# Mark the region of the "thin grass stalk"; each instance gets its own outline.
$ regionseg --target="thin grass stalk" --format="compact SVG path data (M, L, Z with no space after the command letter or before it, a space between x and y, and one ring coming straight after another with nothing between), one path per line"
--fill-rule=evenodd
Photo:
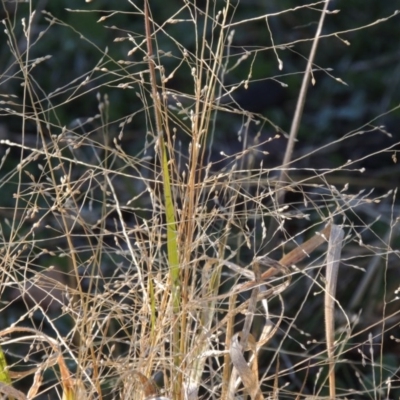
M209 260L203 269L202 274L202 287L204 287L202 295L202 299L209 299L202 308L199 327L195 341L196 345L195 350L191 353L191 357L194 361L191 363L189 376L187 382L187 400L194 400L198 399L198 392L200 388L205 365L207 358L204 354L210 348L208 337L211 328L215 313L216 297L220 285L220 281L222 265L214 265L217 260Z
M206 2L205 18L202 38L198 38L197 29L195 32L196 54L200 54L196 68L193 74L195 81L195 96L196 100L194 113L191 117L191 131L192 137L189 164L189 171L187 184L185 190L182 211L182 221L185 221L181 231L182 235L186 240L182 256L183 265L190 265L192 250L192 240L195 229L195 221L193 217L199 198L199 191L196 187L196 184L199 180L199 170L198 165L201 158L199 148L201 148L207 134L206 127L209 117L205 118L211 110L208 101L210 90L208 89L203 108L201 110L202 102L200 101L204 78L204 67L203 63L206 47L204 41L208 24L207 21L209 2ZM182 297L183 307L185 310L189 297L187 290L193 272L190 268L185 268L182 284ZM181 331L183 335L187 330L187 316L185 312L181 319ZM181 354L186 354L188 337L182 338L180 350ZM213 93L213 87L210 92ZM201 44L199 49L199 42Z
M334 350L335 346L335 324L334 311L337 281L344 232L342 228L336 225L332 224L328 247L327 259L326 276L325 305L325 329L327 345L327 350L329 366L329 385L330 399L333 400L336 398L335 370Z
M178 380L174 380L174 389L173 398L179 398L180 390L182 387L182 374L179 373L181 364L180 343L181 339L180 330L180 326L176 321L180 314L181 302L181 284L179 262L178 238L175 217L175 210L171 188L171 180L169 171L167 151L163 136L161 104L157 90L156 77L154 63L152 59L153 54L150 23L148 0L144 0L145 20L145 27L147 43L148 57L148 62L150 73L150 78L154 108L154 112L156 127L161 159L161 165L163 176L163 183L165 207L167 230L167 248L169 271L172 296L172 303L174 318L172 325L173 338L172 343L172 352Z
M292 122L288 141L278 181L276 187L275 208L279 209L284 200L285 194L286 192L284 179L288 181L289 177L288 173L286 170L291 161L294 145L299 129L302 115L309 85L312 74L312 69L325 17L329 4L329 0L326 0L324 7L322 11L317 29L308 60L301 87L300 92L296 106L295 113ZM276 238L274 241L274 234L278 224L276 218L271 218L268 228L267 236L267 240L271 249L275 248ZM315 83L313 80L313 86Z
M217 260L224 260L227 246L228 234L222 236L218 249L218 256L216 260L209 260L204 267L202 271L203 283L204 290L202 294L202 299L210 299L206 302L200 318L201 324L201 331L199 330L198 340L199 346L195 349L193 357L195 361L189 370L191 371L188 382L188 400L195 399L201 384L201 380L206 360L205 353L210 347L209 342L205 336L216 330L216 327L212 325L218 299L218 291L221 281L221 276L223 264ZM225 399L224 394L228 388L223 382L228 382L231 370L229 352L224 355L224 366L222 376L222 392L221 399ZM234 317L227 319L226 338L228 344L233 333ZM229 232L232 224L233 216L233 209L225 227L225 232ZM230 304L228 313L235 308L236 299L236 295L230 297L229 304ZM232 311L232 315L236 314Z
M223 26L225 26L230 2L224 8L221 30L215 52L212 52L212 44L208 45L205 41L209 19L205 17L203 28L203 35L199 38L196 30L196 49L198 63L194 73L195 79L195 96L196 100L194 113L192 117L192 123L191 132L192 136L188 180L185 189L182 211L182 221L186 221L181 226L181 233L186 239L182 255L182 265L190 265L192 253L192 244L196 221L193 217L199 201L201 192L197 184L201 179L199 166L204 158L205 144L207 136L217 80L222 59L225 39ZM193 386L199 386L205 360L195 360L195 366L192 365L192 360L188 360L190 366L182 366L184 370L194 371L189 377L185 386L188 388L189 396L193 396L197 391ZM187 290L190 280L194 273L192 268L184 268L182 283L182 309L186 310L190 296ZM180 354L187 354L188 350L189 336L183 337L187 331L187 313L183 313L181 317L181 331ZM209 288L209 293L213 296L217 293L220 280L221 266L213 271ZM205 324L205 329L209 329L215 307L215 300L206 305L210 309L201 318ZM204 67L205 53L208 48L214 61L210 68ZM195 351L197 357L201 357L208 346L208 342L204 341ZM205 15L208 16L209 4L207 0ZM208 88L203 95L204 84Z
M23 110L22 115L25 115L26 105L29 99L31 103L33 118L36 122L37 128L42 142L44 153L49 164L49 168L51 179L54 184L56 198L55 203L57 205L62 204L62 200L63 194L59 191L53 166L51 164L52 157L46 144L46 136L43 131L40 115L41 111L37 106L37 98L31 80L27 66L29 65L29 56L31 33L31 26L35 13L32 9L32 3L29 1L29 22L24 28L24 34L27 41L27 49L25 55L25 63L18 51L18 46L14 45L15 51L15 56L20 67L24 79L22 108ZM73 272L70 276L70 283L72 288L77 288L74 295L74 302L82 300L83 294L78 269L77 253L73 244L71 236L69 233L68 224L64 213L61 213L61 217L66 234L67 241L70 251L70 261ZM74 343L81 349L81 335L86 333L76 330L73 339ZM26 118L22 118L22 144L21 149L25 149L24 142ZM19 186L18 184L18 194L16 197L15 212L18 210ZM68 191L72 193L72 189L68 180L65 181L68 186ZM11 232L14 232L14 221L19 220L18 218L13 218L13 224ZM22 167L19 171L19 177L18 182L22 181L21 177ZM21 164L24 157L23 151L21 151ZM87 306L87 302L82 301L83 306ZM67 172L63 170L64 175L68 176ZM14 241L14 238L10 238L10 242ZM87 309L83 310L86 314Z

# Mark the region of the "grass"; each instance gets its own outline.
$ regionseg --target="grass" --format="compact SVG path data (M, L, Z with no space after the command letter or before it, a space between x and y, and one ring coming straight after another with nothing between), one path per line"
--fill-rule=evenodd
M341 18L329 2L291 7L266 16L261 3L206 2L172 2L168 10L159 2L120 2L120 10L110 9L107 2L71 5L63 16L49 4L2 2L5 28L0 84L2 88L1 121L1 304L0 361L0 393L15 399L329 399L389 399L399 397L397 274L398 214L397 187L389 187L382 177L396 173L397 139L367 146L361 155L356 144L372 137L391 138L378 119L399 114L396 104L346 130L316 138L301 131L312 120L307 105L323 77L338 86L344 86L344 79L318 61L318 53L332 55L328 40L344 41L345 33L325 27L324 17ZM239 94L262 82L252 75L271 70L267 79L289 86L302 86L296 99L259 115L245 110ZM296 31L278 29L280 23L288 24L293 16L313 27L303 39L280 40ZM364 35L372 27L389 25L397 16L395 11L361 26L344 27ZM390 160L385 172L373 174L367 160ZM308 61L305 69L290 58L296 52ZM264 38L250 33L264 20ZM349 146L355 152L350 161L341 157ZM328 105L320 104L320 118L329 115Z

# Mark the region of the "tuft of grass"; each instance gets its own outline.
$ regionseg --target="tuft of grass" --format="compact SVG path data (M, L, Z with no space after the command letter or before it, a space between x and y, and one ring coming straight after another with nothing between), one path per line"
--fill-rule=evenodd
M112 6L106 1L68 2L62 12L50 2L2 2L3 42L1 53L0 207L1 275L0 392L13 399L253 399L393 398L400 396L396 330L399 324L397 271L398 221L397 183L384 178L395 176L399 141L377 120L397 116L399 108L387 90L383 109L363 109L355 94L351 110L344 110L317 92L328 87L333 95L352 83L341 69L331 71L331 59L339 56L350 32L365 36L372 29L384 29L398 19L395 9L359 26L327 1L298 5L287 1L273 7L263 1L172 1L167 5L156 1L133 2L128 0ZM366 60L373 69L387 60ZM388 163L388 167L374 170L374 162ZM356 50L345 48L350 59Z

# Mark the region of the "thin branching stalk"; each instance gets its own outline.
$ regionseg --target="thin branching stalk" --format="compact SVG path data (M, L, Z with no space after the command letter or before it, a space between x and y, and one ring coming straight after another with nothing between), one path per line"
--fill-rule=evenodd
M286 191L285 187L289 182L289 175L287 170L290 164L295 143L299 129L309 85L312 76L312 70L322 30L323 25L329 4L329 0L326 0L320 17L319 22L307 62L306 70L305 70L300 91L298 98L294 115L292 120L288 143L287 142L285 153L275 191L275 208L279 209L283 203ZM268 232L269 249L273 249L275 246L276 240L273 239L278 224L277 219L271 217ZM312 79L312 84L315 85L314 78Z

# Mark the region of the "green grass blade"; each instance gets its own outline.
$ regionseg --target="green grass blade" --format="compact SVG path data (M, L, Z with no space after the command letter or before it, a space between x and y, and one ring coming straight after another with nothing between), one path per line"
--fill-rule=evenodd
M173 295L173 302L174 312L179 312L180 302L180 282L179 261L178 242L175 215L175 211L171 187L171 182L168 163L167 151L163 139L161 144L162 148L162 161L163 177L164 191L165 207L167 227L167 246L169 269L171 280Z

